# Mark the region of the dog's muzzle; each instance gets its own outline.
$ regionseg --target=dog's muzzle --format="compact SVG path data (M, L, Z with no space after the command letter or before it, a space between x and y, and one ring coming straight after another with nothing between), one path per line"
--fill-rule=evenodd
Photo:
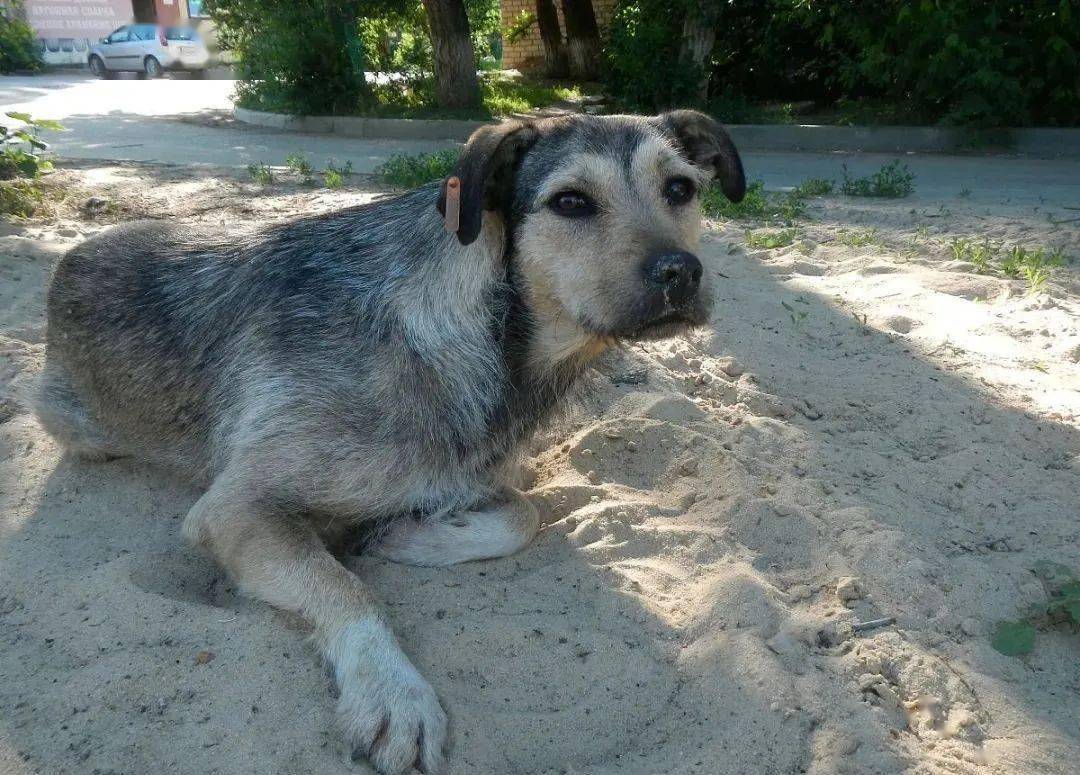
M683 329L704 323L708 317L709 304L701 291L703 268L699 258L685 250L659 252L651 255L642 267L647 303L631 334L632 338L661 338L675 334Z
M672 251L653 254L643 267L646 283L651 290L660 292L670 308L677 310L684 308L697 296L700 286L703 270L700 260L691 253L684 251Z

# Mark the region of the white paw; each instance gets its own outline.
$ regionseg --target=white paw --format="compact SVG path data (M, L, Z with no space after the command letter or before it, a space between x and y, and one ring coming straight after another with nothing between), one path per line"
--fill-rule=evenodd
M424 566L447 566L465 562L507 556L519 551L531 541L538 529L539 518L535 507L524 498L519 497L510 501L491 504L483 510L462 511L418 521L407 518L397 521L372 549L374 553L387 559L405 564Z
M339 723L351 748L354 761L366 757L382 775L395 775L408 772L414 767L426 775L440 775L447 770L443 750L446 740L447 718L434 691L402 652L393 635L384 623L373 617L349 624L328 646L326 652L335 674L340 693L337 709Z

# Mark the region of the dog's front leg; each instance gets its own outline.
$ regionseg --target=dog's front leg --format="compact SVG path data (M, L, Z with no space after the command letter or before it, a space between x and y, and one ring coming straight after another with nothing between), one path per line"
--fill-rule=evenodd
M424 566L447 566L463 562L507 556L520 550L531 542L539 529L539 518L536 508L517 490L508 487L501 490L497 497L472 509L451 511L418 519L403 518L394 523L373 549L374 553L396 562Z
M250 595L302 615L313 624L317 641L334 674L339 688L338 718L356 759L365 756L385 775L407 772L414 765L430 775L443 772L447 720L434 691L405 656L371 596L358 577L335 560L309 525L282 512L279 501L246 485L220 478L190 511L183 526L186 537L209 550Z

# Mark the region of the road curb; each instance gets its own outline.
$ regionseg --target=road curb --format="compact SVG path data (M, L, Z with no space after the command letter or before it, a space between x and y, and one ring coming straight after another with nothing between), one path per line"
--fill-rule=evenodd
M463 142L478 128L486 124L499 123L495 121L401 119L386 119L351 116L300 116L257 111L236 107L233 112L237 120L249 124L300 133L327 134L369 139L426 140L451 140Z
M946 153L969 152L1021 154L1044 158L1080 157L1080 129L1064 128L1025 128L988 130L980 135L955 127L787 125L746 125L726 125L736 145L743 151L775 151L907 153ZM238 107L233 109L236 119L248 124L301 133L330 134L369 139L444 140L463 142L478 128L498 121L408 119L388 119L347 116L299 116L251 110Z

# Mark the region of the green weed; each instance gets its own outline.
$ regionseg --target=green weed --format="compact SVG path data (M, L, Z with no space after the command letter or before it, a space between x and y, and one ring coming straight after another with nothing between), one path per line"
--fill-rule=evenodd
M808 311L798 309L784 301L781 301L781 305L789 314L789 318L794 327L798 328L808 315ZM810 302L800 296L793 301L809 306Z
M286 157L285 162L286 166L298 175L305 185L310 185L314 182L313 177L313 168L306 155L301 152L296 152Z
M337 171L328 169L323 173L325 186L330 189L338 189L344 186L344 177Z
M44 194L36 181L30 179L0 180L0 213L24 218L32 216L44 200Z
M264 163L260 162L247 165L249 175L254 182L260 185L270 185L274 183L274 177L272 169Z
M806 198L810 197L825 196L833 192L835 185L834 180L814 178L808 178L792 190L794 194L800 197Z
M0 213L23 217L31 217L44 200L45 196L38 182L42 174L53 169L52 161L44 154L49 145L38 137L41 130L61 131L65 128L56 121L34 118L29 114L10 110L5 115L16 122L20 122L20 126L4 123L0 124Z
M871 245L880 244L878 229L873 228L866 230L851 230L841 229L836 236L836 241L849 247L863 247Z
M869 176L858 178L850 177L845 163L843 170L842 193L848 196L859 197L902 198L913 193L915 175L911 173L907 165L895 160Z
M35 119L29 113L10 111L5 114L7 118L21 123L21 127L6 123L0 124L0 181L15 178L38 178L42 172L51 171L53 164L43 153L50 146L39 137L40 130L62 131L66 128L58 122L45 119Z
M763 231L755 232L747 232L746 237L746 242L749 247L761 249L774 249L788 246L793 243L796 235L796 228L790 228L775 232L767 232Z
M1051 276L1053 269L1062 266L1065 262L1064 252L1059 248L1048 252L1045 248L1030 249L1022 246L1014 246L1007 251L1006 256L1001 263L1001 270L1005 275L1015 278L1022 277L1027 283L1031 294L1041 291Z
M1044 248L1033 249L1022 246L1012 246L1006 250L1003 245L992 243L987 239L979 242L969 238L955 238L948 244L953 259L973 263L977 272L986 274L996 270L1010 278L1022 278L1027 282L1030 292L1035 293L1043 290L1054 268L1062 266L1065 262L1065 256L1061 248L1050 251Z
M398 188L415 188L431 181L443 179L449 175L457 162L460 152L456 149L449 149L430 153L424 153L413 155L394 155L375 170L375 175L383 182Z
M1000 653L1009 656L1021 656L1031 652L1035 648L1037 631L1058 627L1067 627L1075 633L1080 625L1080 580L1068 566L1048 561L1038 561L1031 570L1042 583L1047 593L1047 601L1033 606L1021 620L998 622L991 637L991 646Z
M708 216L718 218L760 220L773 220L789 224L805 213L806 205L805 198L794 193L783 194L764 191L764 183L756 180L748 186L743 200L737 203L730 202L723 194L719 186L711 186L702 191L700 199L703 213Z
M352 161L347 161L343 166L338 166L334 159L328 159L325 171L323 172L324 184L327 188L336 189L343 187L347 176L352 174L353 170Z

